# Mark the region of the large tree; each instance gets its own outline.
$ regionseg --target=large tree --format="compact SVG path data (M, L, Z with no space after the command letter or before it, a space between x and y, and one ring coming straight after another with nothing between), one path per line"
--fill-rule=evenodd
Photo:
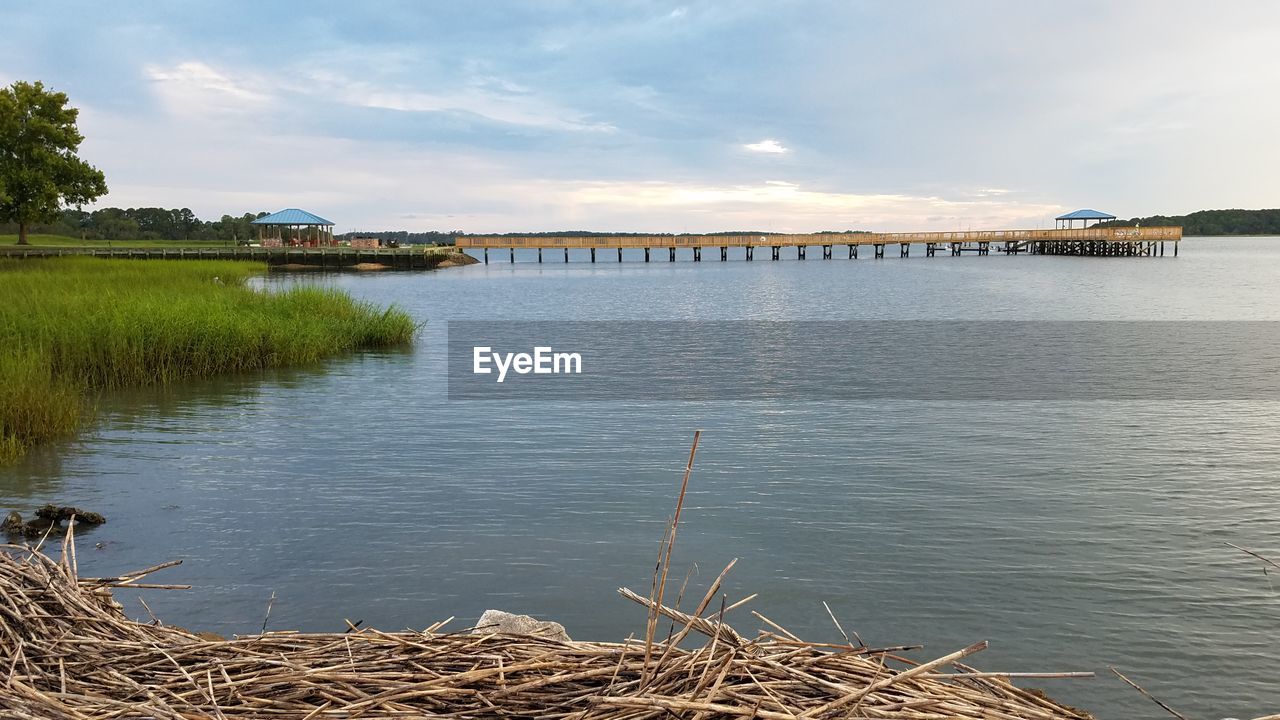
M28 244L27 233L29 224L55 220L63 206L88 203L108 192L103 173L79 158L76 152L84 138L76 128L78 110L67 105L68 99L64 93L47 91L41 82L31 83L20 81L0 90L0 222L16 222L19 227L18 245Z

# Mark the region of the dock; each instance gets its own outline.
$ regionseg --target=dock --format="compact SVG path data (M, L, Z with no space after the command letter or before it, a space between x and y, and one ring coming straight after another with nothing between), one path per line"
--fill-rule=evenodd
M69 256L90 256L117 259L220 260L247 260L264 262L271 266L297 265L336 270L367 263L383 265L390 269L403 270L423 270L434 269L447 259L448 253L435 248L378 248L322 247L316 248L294 247L257 247L241 246L166 248L161 247L133 248L6 246L0 248L0 258L31 258Z
M721 262L729 260L730 248L741 249L743 260L754 261L756 249L768 249L770 260L781 260L784 249L794 251L796 259L805 260L809 248L821 248L822 259L832 259L837 246L847 248L847 259L857 259L861 248L869 248L874 258L886 258L886 248L897 246L898 257L909 257L912 247L923 246L925 257L934 257L941 251L954 257L967 253L987 256L993 250L1007 254L1058 255L1097 257L1163 257L1168 243L1172 245L1172 255L1176 257L1182 234L1182 227L1090 227L1069 229L959 231L947 232L770 234L549 236L458 236L455 243L460 250L482 251L484 263L489 263L490 250L507 250L510 262L515 262L516 249L537 249L538 262L543 262L544 251L563 250L564 262L569 262L569 249L590 250L590 262L596 262L598 251L616 251L618 263L623 261L623 249L643 249L645 262L650 262L653 254L665 251L668 261L675 262L678 250L691 250L693 262L701 262L704 249L718 250Z

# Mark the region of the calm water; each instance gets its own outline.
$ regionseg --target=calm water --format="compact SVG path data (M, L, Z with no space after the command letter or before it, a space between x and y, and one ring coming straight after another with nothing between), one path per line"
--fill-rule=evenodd
M110 574L177 557L186 562L157 579L194 584L198 590L147 595L154 612L170 622L226 633L258 631L274 591L270 628L336 629L345 618L384 628L420 627L453 615L459 628L489 606L559 619L576 638L618 640L644 627L643 611L614 594L620 584L644 591L694 428L704 431L675 561L702 588L732 558L742 558L729 579L730 600L759 591L752 606L803 637L838 640L821 602L870 643L925 643L924 660L987 638L993 645L974 662L987 670L1099 671L1098 679L1041 681L1056 697L1111 718L1162 717L1162 711L1105 672L1114 664L1186 715L1212 718L1280 712L1280 598L1259 563L1224 545L1228 541L1280 555L1280 402L940 402L524 403L517 406L446 401L443 382L444 322L450 319L855 319L868 318L1167 319L1280 319L1280 239L1187 240L1177 260L989 257L833 260L730 262L627 263L499 262L431 273L268 280L333 283L372 301L398 304L428 324L414 352L352 356L317 369L127 393L104 398L98 429L0 472L0 507L27 510L47 501L88 506L110 520L81 541L82 572ZM735 625L751 633L759 623L740 610ZM124 597L129 613L145 616L140 603Z

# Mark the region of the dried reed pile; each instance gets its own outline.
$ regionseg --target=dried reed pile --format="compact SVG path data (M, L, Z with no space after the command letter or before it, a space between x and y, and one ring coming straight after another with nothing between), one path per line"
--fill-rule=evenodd
M757 614L769 630L750 640L723 623L724 613L743 603L709 609L720 588L723 572L689 615L624 589L623 595L651 608L648 639L618 643L566 642L534 637L497 635L478 629L446 634L439 623L420 632L387 633L352 627L345 633L272 633L229 640L206 639L178 628L129 620L111 596L111 587L169 587L138 582L168 564L113 578L77 578L74 543L67 537L60 561L34 548L6 545L0 556L0 716L32 718L333 718L337 717L578 718L904 718L1078 719L1089 717L1010 684L1008 674L979 673L958 663L986 646L983 642L920 665L896 656L902 649L806 643ZM668 637L652 639L660 614L670 620ZM695 632L706 640L693 650L685 638Z

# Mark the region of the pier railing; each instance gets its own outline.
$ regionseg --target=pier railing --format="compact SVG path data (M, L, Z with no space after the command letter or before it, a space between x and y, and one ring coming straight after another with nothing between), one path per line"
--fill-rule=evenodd
M1181 240L1182 227L1155 227L1119 227L1033 230L1000 230L888 233L845 233L704 235L510 236L458 236L455 243L459 248L492 249L519 248L596 248L603 249L628 248L777 247L863 245L979 243L1081 241L1118 243L1143 243Z

